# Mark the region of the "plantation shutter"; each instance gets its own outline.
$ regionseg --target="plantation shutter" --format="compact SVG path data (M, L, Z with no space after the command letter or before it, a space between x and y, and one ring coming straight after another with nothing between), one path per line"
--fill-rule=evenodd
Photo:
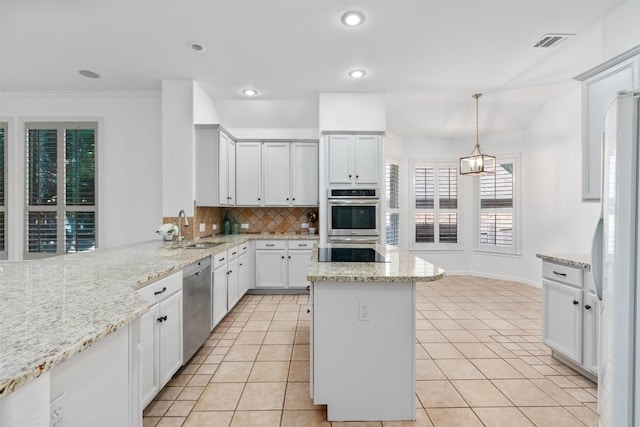
M399 245L399 166L397 163L387 162L386 169L386 197L387 203L386 220L386 224L385 228L386 232L386 243L392 245Z
M6 213L7 209L6 196L6 174L7 170L5 161L6 157L6 151L7 143L6 145L7 123L0 123L0 259L6 258L7 247L6 240Z
M482 176L480 180L480 244L501 247L513 247L514 184L513 173L513 163L502 163L497 166L495 175L490 175Z

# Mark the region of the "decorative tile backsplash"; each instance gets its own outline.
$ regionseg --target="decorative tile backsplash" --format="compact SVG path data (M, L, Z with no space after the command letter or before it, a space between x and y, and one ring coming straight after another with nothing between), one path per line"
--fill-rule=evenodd
M237 212L239 221L241 223L249 224L249 229L241 229L241 233L261 233L265 232L282 233L306 233L308 230L301 227L302 223L308 222L305 214L309 207L302 208L284 207L280 208L272 207L233 207L229 208L219 207L196 207L196 224L205 223L206 228L205 232L200 233L200 237L216 234L221 234L223 231L222 223L223 225L224 211L228 212L230 220L234 219ZM217 230L213 231L211 227L212 224L216 224Z

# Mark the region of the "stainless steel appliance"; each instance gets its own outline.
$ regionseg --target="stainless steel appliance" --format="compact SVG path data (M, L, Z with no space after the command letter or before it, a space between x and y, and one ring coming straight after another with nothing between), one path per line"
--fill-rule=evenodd
M384 256L372 248L359 248L361 247L345 248L318 248L318 261L321 262L382 262L380 263L388 262Z
M377 243L380 237L379 220L379 190L375 188L361 188L338 189L334 188L328 190L328 242Z
M207 257L183 267L183 360L185 365L189 360L209 337L211 328L211 305L212 301L211 288L211 258Z

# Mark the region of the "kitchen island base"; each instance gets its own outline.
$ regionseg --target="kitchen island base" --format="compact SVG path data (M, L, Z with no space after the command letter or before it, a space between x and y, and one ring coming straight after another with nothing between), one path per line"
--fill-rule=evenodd
M310 304L312 312L311 323L311 393L315 404L326 404L328 421L390 421L415 420L415 282L339 282L323 281L313 283L311 287Z

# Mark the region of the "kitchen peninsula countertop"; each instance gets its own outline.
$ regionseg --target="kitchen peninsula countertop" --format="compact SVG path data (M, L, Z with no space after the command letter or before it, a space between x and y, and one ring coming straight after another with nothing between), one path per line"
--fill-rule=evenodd
M440 280L444 275L444 270L408 252L401 250L394 246L386 245L360 244L325 244L315 246L313 250L307 280L314 282L323 282L327 281L336 282L422 282ZM386 262L318 262L318 247L327 248L354 247L373 248L386 258Z
M586 254L537 254L536 257L546 261L568 266L582 269L590 272L591 266L591 259L590 255Z
M0 282L3 294L2 313L0 320L0 398L4 397L130 322L149 310L149 304L136 294L137 290L163 277L179 271L185 266L206 256L213 255L250 240L316 240L319 236L304 234L242 234L227 236L218 235L198 240L223 243L212 248L196 249L165 249L158 240L75 254L69 254L41 260L0 262Z

